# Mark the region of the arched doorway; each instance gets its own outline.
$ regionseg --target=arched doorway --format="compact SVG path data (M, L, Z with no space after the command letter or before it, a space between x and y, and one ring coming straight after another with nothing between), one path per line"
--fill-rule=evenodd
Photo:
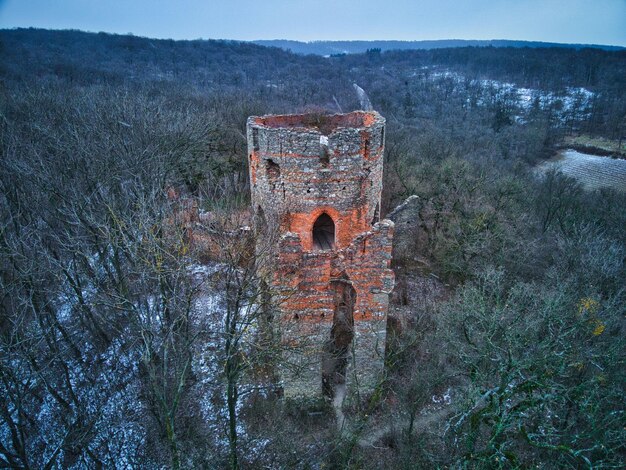
M324 213L318 217L313 226L312 232L313 244L313 248L316 250L330 250L334 248L335 244L335 225L331 217L328 214Z
M325 345L322 366L322 383L323 393L329 397L333 397L339 385L345 385L348 365L350 356L350 350L354 336L354 311L357 298L357 294L347 274L343 272L340 276L331 280L331 290L334 294L334 303L333 322L330 335Z

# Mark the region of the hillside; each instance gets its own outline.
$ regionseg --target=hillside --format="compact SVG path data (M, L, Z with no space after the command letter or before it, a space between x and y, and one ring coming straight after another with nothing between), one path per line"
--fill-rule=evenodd
M274 47L230 41L173 41L100 33L21 29L0 31L0 427L0 468L623 468L626 328L626 193L596 184L586 186L551 167L540 175L534 168L571 143L602 146L604 155L623 150L626 133L626 52L577 47L451 47L423 50L381 50L328 57L296 54ZM327 116L360 109L353 83L361 87L386 121L376 138L382 197L374 216L394 220L383 225L393 239L391 267L395 276L383 349L386 374L371 392L356 386L334 400L283 397L282 371L301 372L288 357L295 349L275 342L276 294L262 277L273 265L274 229L283 219L251 215L249 166L256 145L253 131L249 152L246 119L270 113L305 113L304 121L319 127L341 119ZM285 181L276 162L267 158L263 167L276 190ZM323 166L330 157L307 149L307 157ZM610 178L615 165L602 166L597 179ZM358 188L370 173L364 170L350 181ZM270 236L257 238L253 226L264 226ZM285 278L299 268L286 262ZM357 151L367 156L372 147L364 143ZM329 141L312 132L320 146ZM320 281L313 271L308 287ZM354 301L346 288L341 299Z
M328 55L364 53L372 49L378 49L382 51L397 50L425 50L447 48L470 47L494 47L517 48L558 48L585 49L590 48L611 51L624 50L625 48L620 46L581 44L569 44L532 41L495 40L461 40L457 39L439 40L404 41L379 40L361 41L313 41L307 42L275 39L277 40L257 40L252 42L260 45L280 48L299 54L307 54Z
M178 41L143 38L134 36L31 29L0 30L2 75L7 79L34 79L49 74L75 81L100 79L121 81L136 80L165 81L175 79L184 82L194 81L198 86L213 84L240 86L271 80L279 80L282 76L293 81L304 78L298 69L303 68L310 78L333 80L339 75L354 75L351 70L358 66L373 69L385 66L388 72L411 67L412 73L422 67L436 66L454 69L468 76L512 81L520 85L531 83L542 88L573 86L624 86L623 64L626 51L612 51L545 44L533 43L537 48L512 48L507 41L505 47L455 47L456 42L436 42L444 48L401 51L371 48L369 54L354 54L349 57L333 57L330 61L319 57L302 57L274 47L269 48L246 42L211 40Z

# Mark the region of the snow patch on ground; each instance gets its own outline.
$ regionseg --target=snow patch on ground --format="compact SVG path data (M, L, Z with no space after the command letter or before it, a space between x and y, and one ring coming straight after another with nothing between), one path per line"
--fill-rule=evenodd
M591 103L595 96L595 93L582 87L568 87L560 93L516 86L515 84L491 79L469 80L464 75L452 71L426 67L421 67L408 76L432 82L449 81L457 86L461 86L479 91L475 101L478 106L486 106L501 102L513 108L513 119L521 123L525 122L526 115L535 107L553 112L557 120L563 123L570 121L581 121L589 118L591 110ZM468 97L468 103L472 100Z
M551 169L555 169L561 172L565 175L573 178L582 183L585 188L591 190L603 188L611 188L622 191L626 191L626 160L599 156L582 153L571 149L560 151L557 157L541 164L536 167L539 174L542 174Z

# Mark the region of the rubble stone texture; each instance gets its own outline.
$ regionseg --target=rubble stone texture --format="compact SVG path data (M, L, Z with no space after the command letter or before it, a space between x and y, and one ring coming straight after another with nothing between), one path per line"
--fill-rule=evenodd
M272 227L278 227L279 240L274 245L270 272L266 276L278 311L277 320L283 359L280 373L286 395L319 395L322 391L331 396L337 384L346 383L352 392L363 392L372 389L381 377L384 361L386 326L389 297L394 285L394 273L390 270L394 224L389 220L379 220L382 185L385 119L376 112L357 111L347 114L325 115L315 114L250 117L247 124L248 152L253 210L255 216L258 246L266 242Z

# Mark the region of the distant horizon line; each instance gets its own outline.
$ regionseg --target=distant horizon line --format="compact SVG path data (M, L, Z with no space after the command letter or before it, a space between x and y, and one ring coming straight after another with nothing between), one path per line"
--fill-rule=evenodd
M268 39L240 40L235 39L235 41L249 42L264 41L287 41L303 43L307 44L319 42L429 42L452 41L481 42L499 41L522 42L568 45L588 45L626 48L626 45L607 44L597 43L574 43L551 41L524 39L499 38L479 39L451 38L427 39L326 39L304 40L280 38Z
M184 38L174 38L147 36L142 35L131 32L124 33L107 31L96 31L73 28L60 28L62 29L21 26L16 26L14 27L6 27L0 28L0 31L23 30L35 30L65 32L78 32L92 34L105 34L121 36L130 36L147 39L156 40L191 41L210 41L210 40L254 43L262 41L285 41L305 44L309 44L335 42L388 42L407 43L452 41L475 42L484 42L499 41L520 42L574 46L596 46L626 49L626 45L616 44L593 43L587 42L582 43L578 42L563 42L542 40L528 39L495 38L483 39L449 38L427 39L316 39L306 40L302 39L272 38L240 39L232 38L200 37L192 39Z

